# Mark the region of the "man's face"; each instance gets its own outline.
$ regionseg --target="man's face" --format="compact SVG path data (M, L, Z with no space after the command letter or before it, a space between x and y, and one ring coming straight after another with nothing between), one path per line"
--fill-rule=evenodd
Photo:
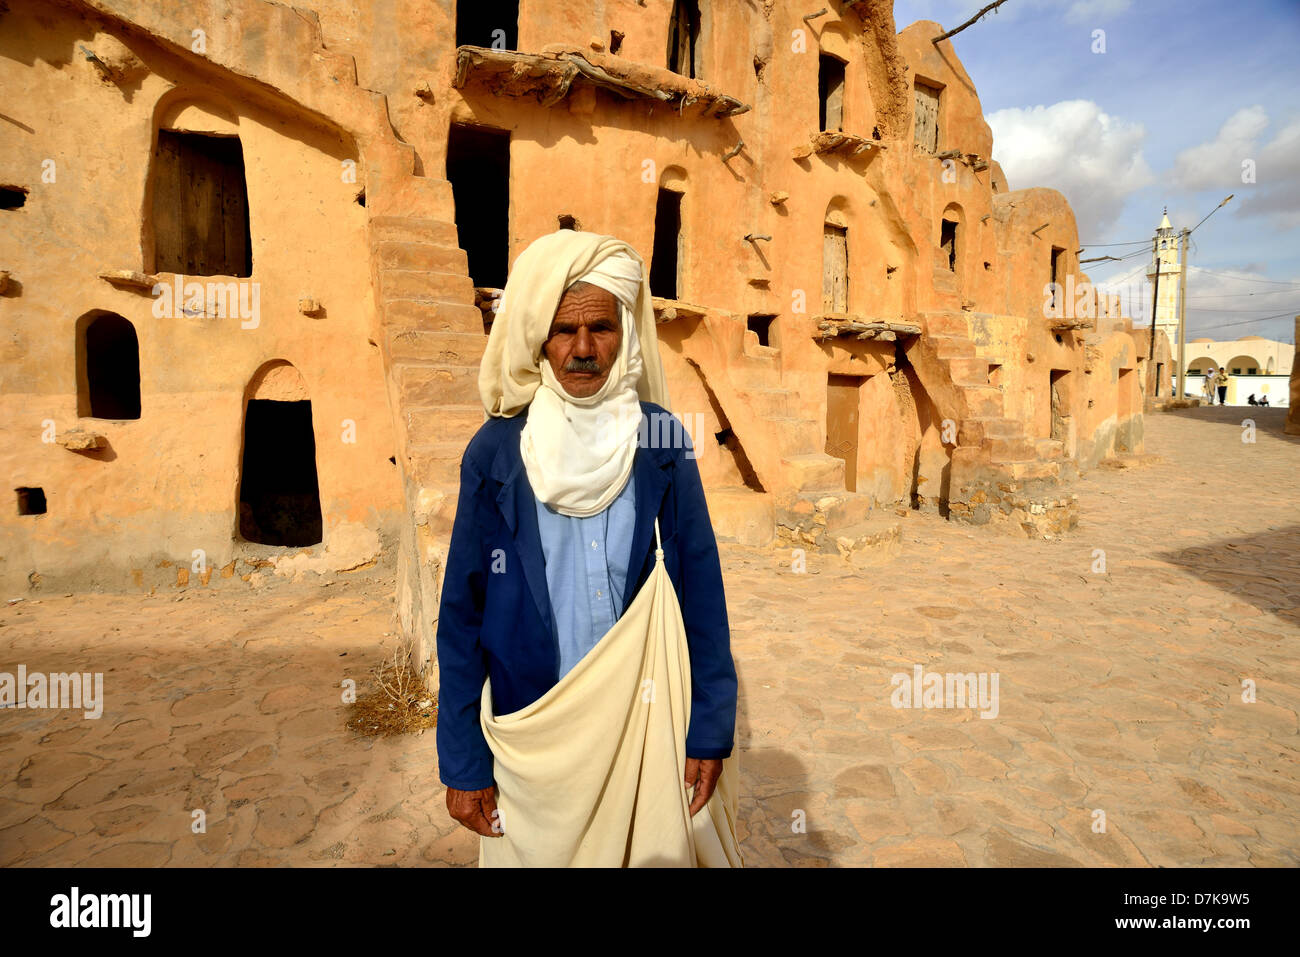
M581 398L592 395L602 387L619 352L622 332L616 297L607 290L580 282L567 290L561 300L542 350L543 357L549 361L554 375L564 389L572 396Z

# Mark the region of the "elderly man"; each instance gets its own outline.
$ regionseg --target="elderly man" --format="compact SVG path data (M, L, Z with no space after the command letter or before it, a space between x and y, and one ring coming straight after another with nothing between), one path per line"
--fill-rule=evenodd
M736 791L734 742L737 689L718 552L689 438L669 412L647 276L638 254L616 238L564 229L535 241L519 256L509 277L481 366L478 388L489 417L465 449L436 635L440 673L438 753L450 816L480 834L480 866L742 866L735 838ZM653 420L669 419L678 442L644 442L664 435Z

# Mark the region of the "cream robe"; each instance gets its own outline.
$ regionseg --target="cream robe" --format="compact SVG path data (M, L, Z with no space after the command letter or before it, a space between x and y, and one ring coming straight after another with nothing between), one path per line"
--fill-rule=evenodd
M692 793L683 784L691 685L689 653L680 606L665 567L656 518L655 569L630 606L590 652L546 694L524 709L500 717L492 714L490 681L484 684L480 715L482 729L494 756L502 837L480 837L480 866L681 867L743 867L743 861L735 834L738 796L738 753L726 759L713 795L693 819L688 812Z

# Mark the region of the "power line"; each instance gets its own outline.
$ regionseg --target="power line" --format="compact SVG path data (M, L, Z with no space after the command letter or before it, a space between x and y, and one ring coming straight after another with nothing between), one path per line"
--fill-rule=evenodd
M1232 298L1243 298L1264 296L1283 295L1293 294L1293 290L1289 289L1282 289L1274 291L1241 293L1233 294L1223 294L1204 296L1188 296L1188 302L1213 299Z
M1197 331L1206 331L1213 329L1224 328L1261 322L1290 317L1297 313L1293 311L1289 311L1270 316L1262 317L1246 320L1239 320L1227 323L1214 323Z
M1194 269L1201 272L1205 272L1228 279L1242 281L1293 286L1300 286L1300 283L1293 281L1278 281L1237 276L1233 276L1219 271L1197 266L1189 266L1189 268Z
M1195 311L1203 313L1232 314L1256 314L1257 310L1242 310L1224 309L1209 307L1189 307L1189 311ZM1296 313L1300 313L1299 309Z
M1099 248L1134 245L1147 245L1151 244L1152 240L1147 239L1135 241L1110 243L1079 243L1082 248Z

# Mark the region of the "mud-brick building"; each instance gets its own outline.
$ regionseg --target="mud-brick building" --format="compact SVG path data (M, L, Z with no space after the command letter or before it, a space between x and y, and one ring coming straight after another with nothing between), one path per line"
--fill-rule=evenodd
M298 7L259 0L9 0L0 6L0 83L8 94L0 125L0 348L4 348L0 455L10 488L0 575L8 592L69 586L142 587L396 566L402 627L430 654L441 564L454 510L459 456L484 417L475 385L493 298L518 251L544 232L573 227L623 237L648 261L673 409L693 435L718 537L762 545L778 536L835 554L880 538L880 516L908 506L1035 533L1070 526L1074 508L1059 481L1112 455L1141 451L1143 398L1169 346L1150 343L1080 272L1075 218L1061 194L1004 181L972 81L932 21L897 30L889 0L733 3L708 0L528 0L490 4L435 0L309 0Z

